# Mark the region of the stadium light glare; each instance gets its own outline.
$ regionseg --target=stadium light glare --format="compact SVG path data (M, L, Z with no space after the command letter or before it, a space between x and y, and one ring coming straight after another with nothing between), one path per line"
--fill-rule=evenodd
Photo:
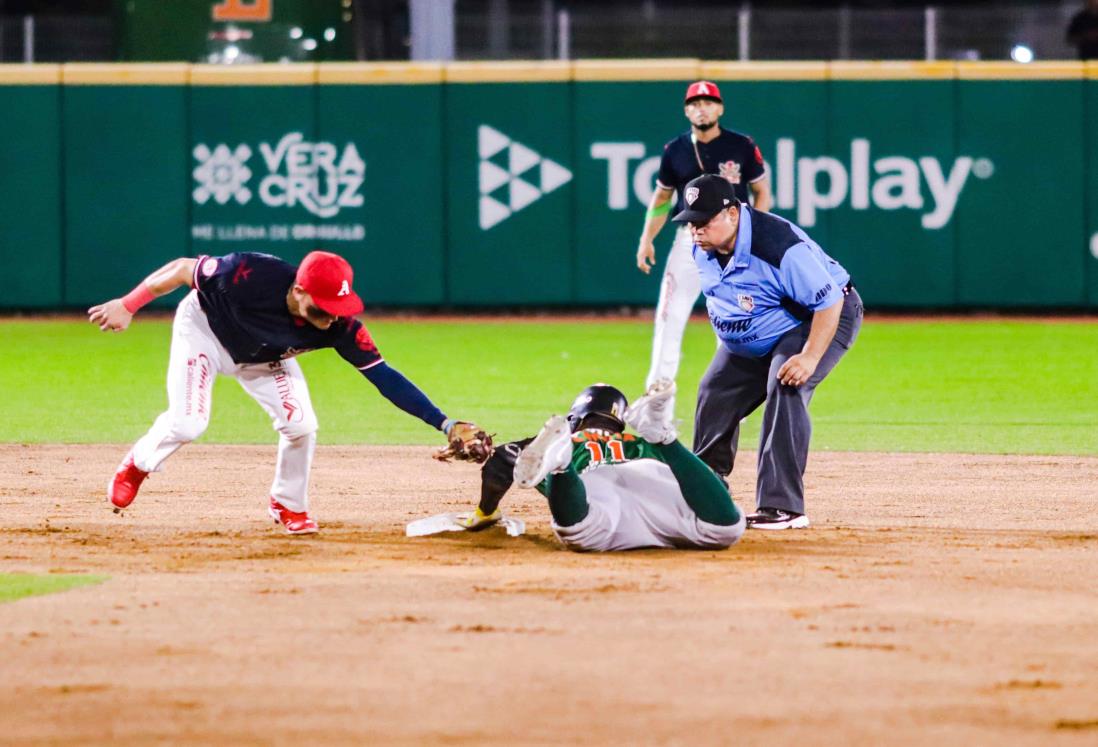
M224 50L223 54L225 62L230 63L236 60L240 54L240 49L235 45L229 45Z
M316 40L311 38L307 38L302 42L302 46L305 50L309 51L313 51L317 48L317 44Z
M1033 62L1034 56L1033 52L1027 45L1017 44L1011 50L1011 59L1022 64Z
M290 37L293 39L298 39L303 36L303 32L302 28L298 27L293 27L290 31Z
M325 29L324 33L324 37L326 41L330 42L335 40L336 36L336 32L335 28L330 27Z

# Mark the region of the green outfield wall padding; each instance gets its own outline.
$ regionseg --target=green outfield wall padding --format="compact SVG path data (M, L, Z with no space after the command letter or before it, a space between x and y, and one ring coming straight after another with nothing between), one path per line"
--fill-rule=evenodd
M840 204L829 212L829 235L834 238L824 246L848 268L869 305L948 306L954 301L956 286L955 259L955 216L966 203L978 199L981 185L970 175L962 182L960 178L970 167L955 145L955 83L951 80L917 81L841 81L831 83L827 150L838 163L816 163L822 172L834 171L846 188L828 195ZM798 195L799 206L806 201Z
M7 281L0 306L16 308L56 307L62 304L62 250L60 100L60 88L56 85L0 85L0 101L4 102L4 115L0 119L0 255Z
M795 222L851 272L869 308L1098 307L1098 76L1077 62L1024 66L947 63L763 63L756 66L679 60L673 64L481 65L61 66L57 85L40 69L24 81L16 68L0 69L0 91L6 115L0 126L0 250L14 278L0 308L79 308L123 293L163 262L179 256L261 250L295 261L315 248L344 253L357 268L356 286L369 305L474 307L654 304L675 227L668 223L656 241L658 265L649 276L637 271L635 254L664 144L688 127L681 98L694 71L719 83L726 103L721 125L754 137L768 166L776 213Z
M1085 197L1085 206L1087 225L1084 250L1087 288L1087 296L1090 306L1098 308L1098 79L1087 79L1085 84L1087 109L1085 122L1086 142L1086 169L1087 179Z
M446 245L444 229L445 171L443 167L442 90L442 85L390 86L327 85L318 87L318 139L345 153L353 144L365 166L357 192L351 190L354 180L348 170L341 177L342 191L354 206L342 207L334 220L360 239L315 241L316 246L345 254L357 270L355 288L368 304L429 305L445 302Z
M655 241L658 266L647 276L636 267L635 258L647 208L653 190L664 143L683 130L686 123L680 101L688 81L645 82L575 82L574 148L575 180L575 237L576 297L586 303L614 302L651 305L658 294L662 267L674 238L676 226L669 219ZM624 101L630 101L630 114L623 116L621 108Z
M448 272L448 301L457 304L488 305L565 304L576 300L573 284L574 176L570 123L572 119L572 87L565 83L496 83L474 84L457 83L446 86L444 122Z
M81 307L122 295L163 262L189 254L187 211L190 188L190 172L185 156L188 89L177 86L76 85L63 87L63 146L65 259L63 281L63 301L65 305Z
M991 173L979 183L968 186L956 215L957 304L985 306L1072 306L1085 304L1084 273L1085 269L1083 81L1079 80L1013 81L965 80L958 82L957 150L974 158L972 180L984 162Z

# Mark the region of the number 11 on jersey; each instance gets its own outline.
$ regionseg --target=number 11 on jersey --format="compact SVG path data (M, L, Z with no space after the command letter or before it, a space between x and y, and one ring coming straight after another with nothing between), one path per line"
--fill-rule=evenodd
M592 463L598 463L604 461L617 462L621 462L625 461L625 457L623 445L620 440L610 440L605 445L605 451L602 443L590 441L586 442L585 446L589 452ZM605 454L607 449L610 455Z

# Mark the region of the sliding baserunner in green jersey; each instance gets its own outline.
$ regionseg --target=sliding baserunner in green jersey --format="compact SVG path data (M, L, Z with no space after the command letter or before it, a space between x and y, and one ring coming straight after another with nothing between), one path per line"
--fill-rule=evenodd
M489 525L499 518L499 502L514 481L525 488L535 488L548 498L554 532L568 548L579 551L606 551L653 547L721 549L736 543L744 531L745 519L717 475L679 442L673 419L674 382L660 379L630 407L621 391L601 383L585 389L576 399L568 416L551 416L537 436L501 445L482 469L481 503L469 521L469 529ZM624 434L626 423L640 435Z

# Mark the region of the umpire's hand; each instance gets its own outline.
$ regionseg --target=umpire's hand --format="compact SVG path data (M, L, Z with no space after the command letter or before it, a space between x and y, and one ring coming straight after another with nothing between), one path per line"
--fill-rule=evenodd
M819 359L805 353L800 353L790 357L781 367L778 372L777 377L783 385L794 386L801 386L807 382L816 369Z

